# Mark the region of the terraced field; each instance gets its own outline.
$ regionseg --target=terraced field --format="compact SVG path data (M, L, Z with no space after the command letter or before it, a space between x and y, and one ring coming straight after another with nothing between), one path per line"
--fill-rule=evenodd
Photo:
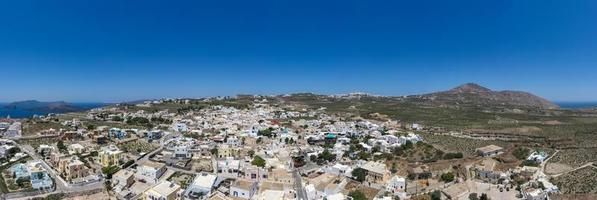
M476 155L475 149L493 144L505 148L511 147L511 143L502 141L494 140L479 140L464 138L459 138L451 136L443 135L436 135L423 133L422 135L425 141L437 147L442 150L449 152L462 152L466 156L472 156Z
M561 192L565 194L572 194L597 193L597 168L589 166L584 168L552 179L551 182L555 184L559 187Z
M556 163L568 165L574 168L581 166L587 163L588 162L593 162L597 161L597 148L590 148L586 149L566 149L562 150L549 160L549 163Z

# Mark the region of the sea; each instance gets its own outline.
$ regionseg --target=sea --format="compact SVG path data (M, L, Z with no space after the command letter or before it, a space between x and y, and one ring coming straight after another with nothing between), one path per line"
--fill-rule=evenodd
M573 109L582 109L593 108L597 108L597 102L555 102L555 104L556 104L562 108Z
M26 118L31 117L35 115L43 115L50 114L47 112L32 111L21 109L11 109L4 107L9 103L0 103L0 118L5 118L9 116L11 117L9 118ZM72 105L85 109L91 109L105 106L108 104L102 103L71 103Z

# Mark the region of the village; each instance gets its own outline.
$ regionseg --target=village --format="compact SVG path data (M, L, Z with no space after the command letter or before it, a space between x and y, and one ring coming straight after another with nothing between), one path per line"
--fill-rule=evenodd
M428 130L424 124L406 124L395 120L379 121L326 114L325 109L299 109L288 106L269 105L266 98L257 98L249 105L241 108L219 105L173 112L167 109L150 112L140 109L130 113L129 108L150 108L164 104L191 105L191 100L173 99L145 102L133 105L96 108L77 118L64 119L54 115L36 116L36 120L54 121L72 129L68 130L46 129L32 135L23 135L19 120L5 120L0 125L4 133L0 148L2 183L5 198L12 199L70 194L83 195L98 193L108 199L256 199L260 200L283 199L315 200L366 199L386 200L393 199L486 199L490 196L502 199L524 199L533 200L546 199L549 193L557 193L558 189L543 172L544 163L551 155L539 149L522 153L525 161L519 166L509 166L502 163L499 156L509 150L496 145L489 145L476 149L476 155L465 157L462 152L444 152L433 147L420 134ZM126 125L145 125L155 121L154 126L143 128L130 128ZM92 121L113 124L100 126L88 123Z

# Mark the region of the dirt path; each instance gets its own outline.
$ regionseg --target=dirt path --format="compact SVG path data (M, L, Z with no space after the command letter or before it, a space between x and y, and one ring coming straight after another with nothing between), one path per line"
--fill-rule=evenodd
M597 169L597 167L593 166L593 162L588 162L590 163L587 163L583 165L572 170L557 174L552 175L550 176L554 178L568 173L570 173L587 167L592 167Z

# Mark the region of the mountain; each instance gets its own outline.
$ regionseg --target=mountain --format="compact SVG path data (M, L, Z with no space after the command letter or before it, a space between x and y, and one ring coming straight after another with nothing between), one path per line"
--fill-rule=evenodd
M467 83L446 91L438 92L422 95L422 98L436 102L443 103L471 104L482 105L508 105L528 107L533 107L547 109L552 109L559 108L557 105L545 99L527 92L506 90L504 91L494 91L474 83Z
M32 112L51 113L58 113L73 112L82 111L88 109L87 107L83 106L79 106L69 103L63 101L51 102L42 102L35 100L29 100L25 101L12 102L4 106L5 109L19 110L23 110Z

